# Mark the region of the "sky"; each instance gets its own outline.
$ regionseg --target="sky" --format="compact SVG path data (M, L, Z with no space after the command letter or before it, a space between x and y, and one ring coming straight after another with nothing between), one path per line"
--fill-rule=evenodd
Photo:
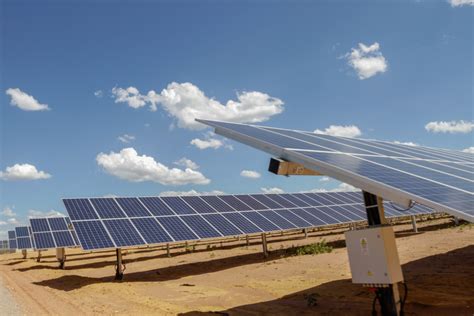
M474 4L472 0L405 1L278 1L45 1L2 0L0 6L1 48L0 69L0 238L5 238L7 229L28 222L29 217L66 213L60 198L70 197L135 196L189 193L244 193L348 189L346 185L325 177L280 177L267 172L270 157L264 153L213 134L211 130L193 120L197 117L304 130L351 137L370 138L474 152L473 131L473 24Z

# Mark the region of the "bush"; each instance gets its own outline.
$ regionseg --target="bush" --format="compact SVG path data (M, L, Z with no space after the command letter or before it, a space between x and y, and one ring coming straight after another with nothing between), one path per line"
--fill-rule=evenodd
M324 253L328 253L332 252L332 247L327 244L325 240L323 240L320 242L311 244L297 247L293 247L289 249L290 253L296 255L306 255L310 254L312 255Z

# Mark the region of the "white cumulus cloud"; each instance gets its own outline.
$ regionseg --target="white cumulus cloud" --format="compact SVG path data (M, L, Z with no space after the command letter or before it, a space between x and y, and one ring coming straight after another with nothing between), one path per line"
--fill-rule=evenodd
M303 191L306 192L318 193L331 192L344 192L355 191L359 191L359 189L358 189L353 186L346 183L340 183L337 187L332 189L318 188L307 191Z
M194 170L199 169L199 165L191 160L187 158L184 157L180 159L173 164L177 165L192 169Z
M51 175L43 171L38 171L34 165L28 164L16 164L12 166L7 167L5 171L0 171L0 179L7 180L34 180L47 179L51 177Z
M111 152L109 154L103 153L99 153L96 158L97 163L108 173L122 179L134 182L152 181L160 183L164 185L206 184L210 183L210 180L205 177L202 173L188 168L184 170L177 168L170 168L158 162L152 157L144 155L140 156L134 148L123 148L119 153Z
M192 140L191 140L190 144L194 145L195 146L199 149L203 150L204 149L212 148L213 149L217 149L223 146L224 144L222 140L212 138L206 139L201 139L197 138Z
M283 189L276 187L272 187L268 188L262 187L261 190L264 194L281 194L285 192Z
M452 7L457 7L461 6L468 5L474 6L474 0L448 0Z
M102 90L98 90L94 92L94 95L98 98L102 98L103 96L103 92Z
M474 154L474 147L469 147L467 148L462 150L462 152L469 153L470 153Z
M123 143L129 143L137 138L134 137L136 136L125 134L123 135L118 137L117 139Z
M15 217L16 215L16 214L12 209L11 207L7 206L5 206L1 214L4 216L9 217Z
M139 108L148 105L151 111L156 111L159 104L171 117L177 120L177 127L195 130L205 129L206 126L195 121L195 118L229 121L243 123L253 123L266 121L272 116L281 113L284 109L282 100L270 96L262 92L254 91L238 93L235 100L229 100L224 104L214 99L207 96L196 86L191 83L181 83L171 82L160 94L151 89L146 95L140 93L136 87L120 88L116 87L111 90L116 103L126 103L133 108Z
M217 149L222 147L231 150L233 150L233 146L227 143L226 139L222 139L216 138L215 132L209 131L205 133L203 133L203 137L202 139L198 138L196 138L190 141L190 144L196 147L201 150L212 148L213 149Z
M468 133L473 131L474 127L474 122L465 121L461 120L459 121L436 121L430 122L425 125L425 129L429 132L438 133Z
M380 51L380 45L376 41L373 45L367 46L365 44L361 43L358 44L358 48L352 48L351 52L345 55L348 61L348 64L357 72L359 79L363 80L371 77L379 73L383 73L387 71L388 65L386 60Z
M6 94L10 96L11 98L10 104L19 108L25 111L40 111L49 110L48 104L42 104L37 101L34 97L22 91L18 88L10 88L6 90Z
M28 218L35 218L54 217L63 217L67 216L62 213L54 210L46 211L47 212L34 210L29 210L28 213Z
M319 134L323 134L333 136L351 137L352 138L360 136L362 133L360 129L357 126L353 125L342 126L338 125L330 125L329 127L323 130L316 129L313 133Z
M250 170L242 170L240 174L243 177L254 179L260 178L261 176L261 174L256 171Z
M0 221L0 226L7 225L7 222L5 221Z
M221 195L225 194L225 192L217 190L215 190L207 192L201 192L194 190L191 190L187 191L164 191L159 194L161 196L189 196L208 195Z
M8 220L7 218L7 223L13 225L18 225L20 222L15 218L9 218Z

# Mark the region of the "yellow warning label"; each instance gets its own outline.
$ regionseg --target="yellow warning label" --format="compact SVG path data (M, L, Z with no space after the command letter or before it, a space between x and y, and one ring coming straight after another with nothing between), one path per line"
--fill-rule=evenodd
M368 255L368 245L367 238L361 238L360 241L361 253L364 255Z

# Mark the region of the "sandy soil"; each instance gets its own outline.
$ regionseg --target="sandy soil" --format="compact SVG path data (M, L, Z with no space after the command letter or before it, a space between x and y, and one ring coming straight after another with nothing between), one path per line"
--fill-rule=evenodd
M351 283L347 256L342 233L345 228L311 233L306 240L302 234L269 238L270 256L264 260L262 256L260 240L256 239L247 248L244 241L221 244L214 244L215 248L209 249L205 245L197 246L194 253L185 253L182 248L172 250L172 257L168 258L165 251L160 249L129 250L124 257L127 267L124 280L120 282L113 281L115 258L114 252L83 253L69 248L65 270L59 270L53 251L45 252L41 263L36 262L35 253L31 252L26 260L21 259L21 253L0 255L0 278L26 314L148 314L167 315L182 314L186 315L207 314L254 315L349 315L369 315L373 296L367 289ZM453 226L450 219L439 219L419 223L420 233L414 235L408 223L396 226L398 247L409 292L406 310L406 315L474 315L474 225ZM285 248L317 242L324 239L335 248L332 253L300 256L289 255ZM316 306L308 306L308 295L318 298Z

